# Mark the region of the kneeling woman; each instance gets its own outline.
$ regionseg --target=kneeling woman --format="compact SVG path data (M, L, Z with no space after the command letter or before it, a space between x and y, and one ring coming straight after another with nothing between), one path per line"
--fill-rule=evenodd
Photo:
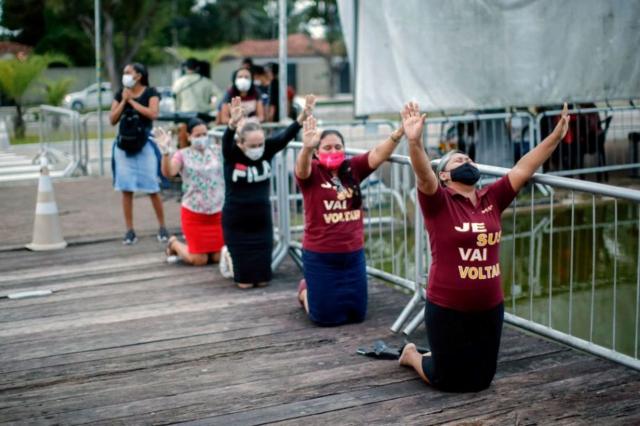
M367 308L367 281L364 248L364 234L362 200L360 183L390 157L403 135L403 129L399 128L386 140L376 146L370 151L346 160L343 136L336 130L326 130L321 133L317 130L315 118L311 117L305 121L303 138L304 146L297 158L295 170L297 181L303 195L305 218L305 226L303 242L303 258L304 278L298 287L298 297L312 321L320 325L331 326L364 321Z
M224 184L222 158L219 146L211 144L207 132L207 125L201 119L192 119L188 124L187 128L189 135L190 146L180 149L170 159L169 152L170 136L160 129L156 134L156 142L162 154L161 171L165 177L172 177L180 173L183 184L183 193L181 209L181 225L187 244L182 243L173 235L169 240L167 246L167 255L177 255L183 262L197 266L201 266L211 262L218 262L223 244L221 221L221 214L224 198Z
M245 120L240 127L237 141L233 138L244 114L240 97L233 98L230 106L231 118L223 137L224 175L226 192L223 210L223 228L225 241L232 259L234 279L238 287L242 289L266 286L272 277L271 265L273 245L273 229L269 196L271 181L271 159L297 135L305 118L310 114L316 98L309 94L306 98L305 108L296 121L280 133L265 139L265 134L260 124L254 121Z
M475 186L480 176L479 170L465 153L453 152L442 157L435 174L422 144L424 119L415 103L410 103L403 112L403 124L409 144L409 152L416 179L419 202L429 236L432 258L429 274L425 320L431 353L424 356L418 353L414 344L405 345L399 364L413 367L424 381L441 390L459 392L474 392L487 388L493 379L496 369L503 322L504 310L499 260L499 243L501 231L501 212L508 207L519 191L553 152L568 130L569 117L565 106L561 119L552 134L519 160L505 176L479 190Z

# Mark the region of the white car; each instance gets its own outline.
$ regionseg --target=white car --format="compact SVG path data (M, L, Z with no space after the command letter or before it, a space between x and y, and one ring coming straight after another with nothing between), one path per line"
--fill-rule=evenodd
M80 91L70 93L65 96L63 103L63 106L77 111L92 110L97 108L98 104L98 87L97 82ZM111 86L109 82L101 83L102 88L101 100L103 110L110 108L113 98L113 94L111 90Z

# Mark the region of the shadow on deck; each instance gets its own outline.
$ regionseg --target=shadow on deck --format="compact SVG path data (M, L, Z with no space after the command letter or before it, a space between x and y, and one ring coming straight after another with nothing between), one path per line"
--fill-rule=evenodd
M47 297L16 300L0 299L0 423L78 424L83 423L115 424L192 422L198 424L435 424L453 422L512 424L640 423L640 373L505 326L497 376L488 391L461 395L438 392L423 384L412 371L398 367L395 361L378 361L356 355L356 348L382 338L394 343L402 340L388 329L409 296L375 282L371 282L368 320L362 324L333 328L317 328L307 320L294 297L299 272L289 260L278 269L271 287L247 291L236 290L231 282L221 278L214 267L195 268L164 264L161 246L147 237L134 247L123 247L119 241L106 241L72 246L62 251L41 254L22 251L0 251L0 296L29 289L50 289L56 292ZM424 344L424 326L413 337Z

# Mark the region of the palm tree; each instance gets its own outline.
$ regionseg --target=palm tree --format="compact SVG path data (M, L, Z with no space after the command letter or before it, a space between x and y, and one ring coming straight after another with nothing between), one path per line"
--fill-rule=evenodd
M15 134L17 138L24 138L25 130L25 125L22 116L22 111L23 97L27 90L54 59L52 56L30 55L26 59L18 58L4 60L0 60L0 90L9 98L15 102L16 110L16 116L14 119Z

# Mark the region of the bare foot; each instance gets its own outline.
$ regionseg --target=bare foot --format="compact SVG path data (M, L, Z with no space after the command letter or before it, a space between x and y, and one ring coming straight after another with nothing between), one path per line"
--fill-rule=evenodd
M253 288L253 284L249 283L242 283L236 282L236 286L240 289L244 289L242 290Z
M414 343L409 343L404 346L404 347L401 355L399 359L399 364L402 365L408 366L412 366L411 359L411 358L415 356L415 354L419 354Z

